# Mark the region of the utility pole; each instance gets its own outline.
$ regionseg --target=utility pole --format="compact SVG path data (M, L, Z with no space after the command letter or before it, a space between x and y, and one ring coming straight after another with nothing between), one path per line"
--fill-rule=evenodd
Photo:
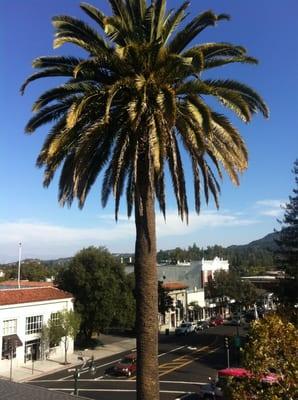
M20 286L21 270L21 254L22 248L22 244L20 241L19 246L19 253L18 268L18 287L20 290Z

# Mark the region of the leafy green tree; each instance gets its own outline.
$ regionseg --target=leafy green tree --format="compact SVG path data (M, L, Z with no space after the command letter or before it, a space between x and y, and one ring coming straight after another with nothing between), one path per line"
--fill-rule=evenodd
M237 381L232 381L227 390L227 398L231 400L293 400L297 398L298 382L298 360L297 356L298 340L298 332L294 325L288 322L284 322L281 318L273 314L254 322L251 329L248 342L244 349L243 357L244 359L244 366L253 374L250 378ZM264 377L274 371L278 379L275 383L269 384L264 382Z
M172 306L173 308L173 300L171 296L169 295L168 291L165 290L163 286L163 282L162 281L158 281L158 312L164 315Z
M285 272L285 279L281 281L278 290L278 296L282 304L287 307L293 308L298 302L298 158L294 164L293 172L295 175L295 186L293 190L294 195L289 197L289 201L284 208L284 216L282 221L280 221L282 227L279 233L279 237L276 241L278 247L275 254L277 266Z
M36 262L30 262L22 265L21 270L21 279L27 279L30 281L44 281L48 276L49 278L49 273L47 269L43 264Z
M232 272L222 270L214 272L214 279L209 280L206 286L206 298L218 298L222 306L226 306L228 301L227 298L234 299L238 303L246 307L253 305L257 299L257 294L256 289L252 283L245 281L241 280L240 276Z
M63 310L65 311L58 312L55 319L49 319L48 323L43 327L42 337L45 342L46 340L50 348L52 344L59 344L62 340L64 348L64 363L67 364L67 353L69 345L69 339L71 338L74 340L80 328L80 316L75 312L71 310Z
M49 272L44 264L34 261L26 261L21 264L21 279L23 280L36 281L44 281L48 276L49 278ZM4 271L7 272L7 277L10 279L17 279L18 270L17 265L13 268L10 268Z
M202 43L189 48L193 40L205 29L229 18L225 13L217 15L209 10L202 13L183 26L189 2L185 2L176 10L166 11L166 0L152 0L150 4L143 0L109 0L112 10L111 17L89 4L82 3L81 8L97 24L98 30L75 18L67 16L57 16L52 19L55 31L54 47L58 48L65 43L75 44L87 52L85 57L44 56L34 60L33 65L38 71L29 77L21 88L22 93L30 82L43 77L66 77L66 82L42 94L33 105L34 115L27 124L26 131L31 133L44 124L53 123L37 160L37 166L45 168L44 185L48 187L56 172L60 172L59 202L70 206L75 198L83 208L87 195L99 175L103 172L102 203L105 207L111 192L115 198L115 215L117 220L122 193L126 193L129 217L134 209L136 232L135 259L136 296L137 306L136 316L138 366L137 375L137 399L159 399L158 368L158 301L156 255L155 200L159 203L162 214L166 213L165 171L169 171L177 203L178 213L182 220L188 220L188 206L181 148L185 149L190 159L194 178L195 210L200 211L202 188L208 202L210 192L218 206L219 180L222 176L222 166L235 184L239 183L238 174L247 168L247 149L238 131L225 116L209 107L208 98L214 98L247 123L258 110L267 117L269 113L264 102L256 92L244 84L230 79L206 79L203 75L211 69L234 63L257 64L256 60L248 55L244 47L227 43Z
M99 332L113 325L120 327L130 327L134 326L134 311L135 313L134 301L131 283L127 278L124 272L124 268L118 264L115 258L104 248L89 247L78 252L72 260L67 268L58 273L56 280L59 288L71 292L75 298L75 309L81 316L81 330L89 340L94 332Z

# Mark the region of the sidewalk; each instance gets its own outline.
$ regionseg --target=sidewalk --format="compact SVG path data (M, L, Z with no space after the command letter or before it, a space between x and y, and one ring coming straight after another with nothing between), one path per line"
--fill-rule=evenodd
M78 356L81 352L83 356L89 358L93 355L95 360L103 358L135 348L136 344L135 338L126 338L108 335L101 335L100 338L103 344L102 346L94 349L87 349L82 352L76 351L72 354L68 355L68 365L63 364L65 358L60 358L37 361L34 362L34 364L28 363L28 365L17 367L12 366L12 380L16 382L23 382L42 377L44 375L60 371L64 369L68 369L82 363L82 361L78 360ZM10 371L8 369L5 373L1 371L0 378L9 379L10 375Z

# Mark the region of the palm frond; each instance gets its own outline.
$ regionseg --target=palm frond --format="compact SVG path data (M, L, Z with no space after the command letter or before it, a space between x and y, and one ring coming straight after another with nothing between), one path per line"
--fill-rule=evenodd
M253 112L261 111L265 118L269 118L269 111L267 106L264 101L259 95L258 93L246 85L240 82L233 80L206 80L203 82L210 87L222 90L234 91L232 92L237 93L246 101L250 108L250 112L255 113Z
M202 31L209 26L215 25L216 22L222 20L228 20L229 16L225 14L215 15L212 11L207 11L197 16L188 24L187 24L185 28L176 34L176 35L172 40L169 45L170 52L174 52L179 53Z
M71 66L68 67L64 66L56 66L58 67L54 67L46 68L42 71L35 73L28 77L21 87L20 90L21 94L23 95L28 84L34 81L35 80L45 77L51 77L64 76L62 77L72 76L73 72L73 67Z
M185 11L188 7L190 3L189 1L186 1L182 3L182 4L177 10L176 12L171 14L167 20L165 21L162 34L163 40L163 44L166 45L168 41L172 34L185 17L186 16Z
M107 43L104 40L97 32L81 20L72 17L66 16L57 16L52 18L52 22L56 30L54 42L54 48L57 48L61 46L65 43L72 43L77 45L94 55L107 51L108 47Z
M87 3L83 2L84 3L80 3L80 8L91 18L96 22L98 23L100 27L104 30L104 23L105 15L97 8Z
M45 107L38 112L30 119L25 128L26 132L30 133L34 132L37 128L44 124L57 120L62 116L63 116L73 102L75 100L73 99L55 104L47 107Z

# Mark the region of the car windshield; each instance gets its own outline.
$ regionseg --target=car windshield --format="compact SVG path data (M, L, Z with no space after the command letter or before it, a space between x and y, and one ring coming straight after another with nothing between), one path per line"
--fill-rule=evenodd
M182 328L188 327L188 324L184 324L186 323L182 324L179 326Z

